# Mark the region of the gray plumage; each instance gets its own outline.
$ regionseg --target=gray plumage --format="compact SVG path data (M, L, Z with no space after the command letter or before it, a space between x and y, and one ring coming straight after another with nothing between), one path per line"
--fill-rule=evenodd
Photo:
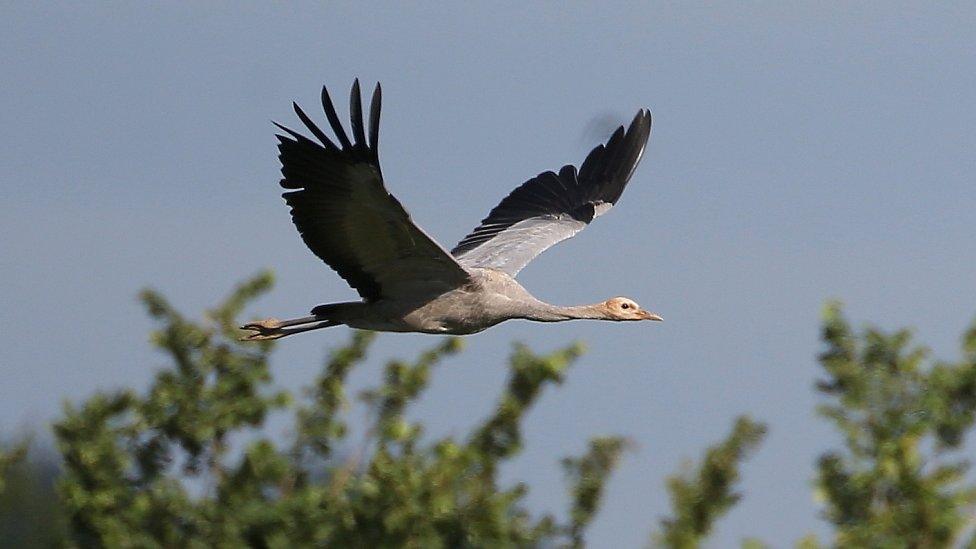
M378 158L378 144L381 89L378 83L371 99L367 140L359 83L354 81L350 99L352 139L345 132L326 88L322 88L322 105L338 144L325 134L297 104L292 104L297 115L318 142L276 123L286 135L278 135L284 197L291 210L292 218L305 244L358 292L363 301L319 305L310 316L282 321L270 319L241 327L252 332L244 340L274 339L301 332L343 324L356 328L386 331L461 334L475 333L508 319L524 319L547 322L577 319L626 320L661 320L627 298L617 297L591 305L564 307L544 303L527 292L513 277L530 261L551 246L576 234L616 203L639 162L650 133L650 112L642 108L626 130L621 125L605 144L595 147L578 170L569 164L557 172L545 172L524 183L507 196L449 253L411 221L409 214L384 186Z

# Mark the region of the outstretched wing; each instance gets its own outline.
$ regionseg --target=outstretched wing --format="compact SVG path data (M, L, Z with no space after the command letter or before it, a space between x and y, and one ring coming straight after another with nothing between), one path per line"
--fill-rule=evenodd
M651 114L643 108L637 114L626 131L622 125L615 131L605 145L600 145L591 151L578 171L573 165L564 166L558 173L547 171L527 181L502 200L474 230L458 243L451 253L464 267L481 267L498 269L514 276L539 254L560 241L570 238L583 229L594 219L609 210L618 200L639 162L650 134Z
M280 186L293 191L282 194L291 209L292 219L307 246L352 286L366 302L389 298L410 299L439 294L464 284L469 278L467 272L444 249L412 222L408 213L384 186L378 159L377 146L381 105L381 89L378 83L371 100L367 142L358 78L352 86L350 105L352 140L346 135L326 88L322 89L322 105L339 145L334 142L294 103L296 114L318 141L314 141L281 125L275 124L289 135L278 135L283 178Z

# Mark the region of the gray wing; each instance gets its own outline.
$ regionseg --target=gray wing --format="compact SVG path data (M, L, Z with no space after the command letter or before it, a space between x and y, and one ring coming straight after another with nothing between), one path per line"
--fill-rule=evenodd
M283 187L292 190L282 195L291 208L293 221L307 246L352 286L365 301L373 301L385 298L418 298L439 294L462 285L470 279L467 272L437 243L413 223L405 209L385 188L378 160L377 146L381 105L381 87L377 84L370 106L368 142L365 133L359 83L357 79L352 87L350 109L353 140L349 139L339 120L327 90L323 87L322 104L339 145L335 144L295 103L295 112L318 142L277 124L288 136L278 135Z
M558 173L549 171L527 181L502 200L474 230L458 243L451 253L465 267L495 268L514 276L534 258L553 245L574 235L583 229L594 219L609 210L618 200L640 160L650 134L651 116L649 111L641 109L626 130L621 125L604 145L599 145L591 151L578 171L573 165L564 166Z

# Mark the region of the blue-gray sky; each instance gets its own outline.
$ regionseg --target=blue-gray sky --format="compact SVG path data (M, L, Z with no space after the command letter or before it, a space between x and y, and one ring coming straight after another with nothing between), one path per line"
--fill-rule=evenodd
M519 277L540 298L567 305L624 294L666 317L665 324L574 323L545 325L511 322L467 339L467 353L443 366L414 416L429 421L432 434L461 433L489 412L506 374L504 363L514 339L546 351L580 338L590 347L562 388L547 393L527 421L527 450L505 472L508 479L532 477L531 507L563 514L566 500L558 458L581 451L588 437L609 433L629 434L637 442L608 487L602 512L589 533L594 546L639 546L667 505L663 477L726 433L735 414L748 413L771 424L769 438L743 469L744 500L719 526L713 545L725 546L751 534L781 547L808 532L824 532L810 486L815 456L839 440L813 413L819 310L825 298L841 298L854 320L912 327L941 357L956 358L958 335L976 311L974 217L976 209L976 10L971 3L752 3L739 7L681 3L419 5L366 9L355 4L221 5L92 4L73 6L9 2L0 21L0 118L0 431L41 424L58 413L60 401L123 385L144 386L164 359L146 344L150 325L134 298L141 286L155 285L185 311L198 313L244 276L269 266L278 273L278 286L251 314L301 315L309 306L355 295L302 246L279 195L273 119L294 125L292 98L313 108L323 82L342 97L354 77L385 85L380 154L389 187L425 229L449 247L517 184L541 171L580 161L594 143L582 138L590 121L611 115L623 122L644 105L654 112L654 128L645 158L617 208L582 234L539 257ZM342 328L284 340L273 370L282 386L297 387L311 379L326 349L346 338ZM381 338L374 357L408 356L434 342L428 336L388 335ZM352 378L357 387L377 380L378 360Z

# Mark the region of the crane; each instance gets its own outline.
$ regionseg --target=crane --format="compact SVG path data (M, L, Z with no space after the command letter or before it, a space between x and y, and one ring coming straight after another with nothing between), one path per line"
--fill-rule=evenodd
M519 319L542 322L558 322L577 319L621 321L662 321L662 317L643 309L632 299L617 296L591 305L557 306L538 300L515 280L516 275L535 257L557 243L575 235L617 202L640 161L651 130L651 114L641 108L627 128L619 126L606 143L593 148L579 168L567 164L557 172L547 171L523 183L499 203L450 253L413 222L405 209L386 189L377 154L382 91L378 83L372 95L366 127L359 80L354 80L350 96L351 139L343 127L327 89L323 86L320 99L335 138L322 131L296 102L294 112L316 140L276 123L283 134L277 134L284 193L293 221L307 247L358 292L361 301L323 304L312 308L310 316L285 320L270 318L240 327L250 333L243 340L267 340L338 325L367 330L461 335L477 333L506 320Z

